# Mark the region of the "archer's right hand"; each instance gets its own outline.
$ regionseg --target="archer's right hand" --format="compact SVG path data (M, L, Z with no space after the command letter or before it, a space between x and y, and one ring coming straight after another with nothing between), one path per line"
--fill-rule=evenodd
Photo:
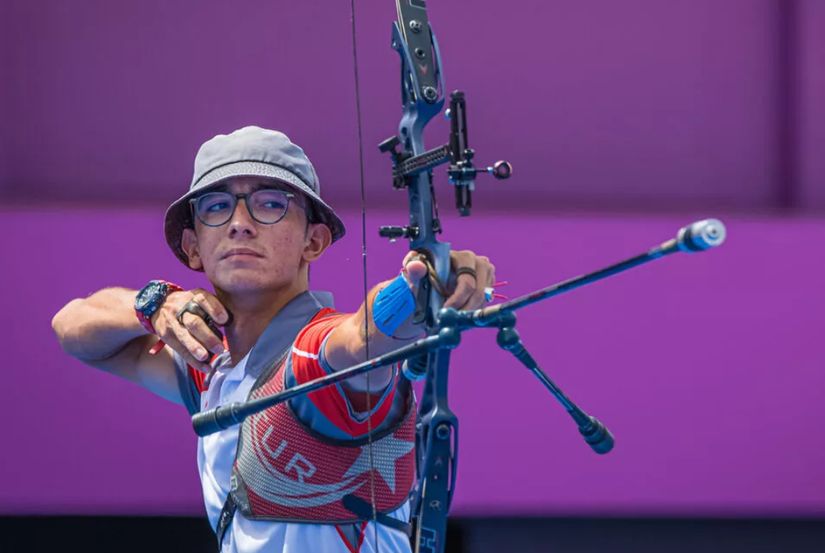
M229 314L217 297L203 289L194 289L187 291L177 291L169 294L160 308L152 317L152 324L159 338L169 347L183 357L186 363L196 369L206 372L211 370L209 363L210 353L219 354L225 351L222 339L211 330L204 319L190 312L185 312L178 321L178 314L188 302L193 301L209 315L216 324L223 325L229 321Z

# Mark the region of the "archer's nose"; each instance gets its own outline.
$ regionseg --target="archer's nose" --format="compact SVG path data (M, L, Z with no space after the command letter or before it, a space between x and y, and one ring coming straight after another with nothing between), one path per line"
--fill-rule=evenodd
M239 233L247 235L253 236L257 233L256 222L252 217L247 207L246 198L240 198L237 204L229 224L230 237Z

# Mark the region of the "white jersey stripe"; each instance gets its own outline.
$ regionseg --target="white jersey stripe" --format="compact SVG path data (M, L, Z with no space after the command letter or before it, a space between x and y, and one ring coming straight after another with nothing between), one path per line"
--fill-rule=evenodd
M313 354L299 349L293 346L292 351L293 353L301 357L317 360L320 356L317 354Z

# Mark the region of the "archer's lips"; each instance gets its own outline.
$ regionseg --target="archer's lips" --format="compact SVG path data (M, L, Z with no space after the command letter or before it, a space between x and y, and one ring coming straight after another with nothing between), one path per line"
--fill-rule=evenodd
M256 251L246 248L235 248L230 250L222 256L222 259L225 259L233 257L264 257Z

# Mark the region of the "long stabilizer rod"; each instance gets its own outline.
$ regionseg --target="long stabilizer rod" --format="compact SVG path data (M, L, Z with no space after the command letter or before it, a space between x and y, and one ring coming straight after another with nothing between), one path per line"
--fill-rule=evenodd
M606 278L640 265L677 252L695 253L717 247L723 243L726 237L725 225L717 219L705 219L691 224L679 230L677 236L644 253L616 263L597 271L566 280L508 301L468 313L476 326L487 326L494 324L499 314L512 311Z

